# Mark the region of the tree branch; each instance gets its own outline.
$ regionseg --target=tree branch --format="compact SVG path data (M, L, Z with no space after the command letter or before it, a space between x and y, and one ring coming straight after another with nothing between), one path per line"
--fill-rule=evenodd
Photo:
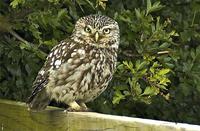
M29 42L24 39L20 36L14 31L13 31L11 28L8 32L18 40L25 44L26 45L26 49L33 51L36 55L42 59L45 59L47 55L46 53L38 49L39 48L35 46Z

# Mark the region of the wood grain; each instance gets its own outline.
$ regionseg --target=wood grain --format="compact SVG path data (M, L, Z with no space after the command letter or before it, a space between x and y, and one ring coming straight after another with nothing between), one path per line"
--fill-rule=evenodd
M200 126L196 125L192 125L186 124L176 123L160 121L135 118L120 116L116 116L97 113L89 112L71 112L65 113L63 109L52 107L48 107L45 111L39 112L34 112L28 111L26 106L24 103L0 99L0 131L200 131Z

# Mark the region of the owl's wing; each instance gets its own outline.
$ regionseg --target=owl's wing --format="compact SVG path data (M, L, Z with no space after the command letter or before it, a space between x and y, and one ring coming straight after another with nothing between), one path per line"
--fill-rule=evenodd
M28 103L30 108L33 108L33 105L30 104L33 103L34 100L38 94L39 93L43 92L44 89L46 84L48 83L48 74L50 73L46 72L45 74L41 74L42 71L43 73L43 67L39 72L34 82L32 87L34 90L32 92L30 97L28 98L27 103Z
M50 52L47 58L46 59L45 63L39 72L33 84L33 90L30 97L28 99L27 104L28 104L30 109L35 110L41 110L45 108L49 103L50 102L50 98L46 92L45 88L48 83L49 78L49 74L51 70L57 70L61 66L61 62L63 62L63 59L67 60L69 56L67 55L70 54L72 52L73 48L73 42L72 42L69 40L63 40L65 41L61 41L61 43L55 46Z

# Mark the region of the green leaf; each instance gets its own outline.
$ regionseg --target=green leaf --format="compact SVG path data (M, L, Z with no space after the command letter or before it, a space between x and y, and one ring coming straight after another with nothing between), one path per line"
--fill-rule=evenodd
M158 75L164 75L170 72L170 69L161 69L158 73Z
M195 60L196 56L195 52L193 51L195 50L191 50L191 54L190 52L192 58Z
M19 4L24 4L25 2L25 0L13 0L10 4L10 5L12 8L16 8Z
M129 62L127 61L123 61L123 63L130 71L131 69L131 71L134 75L135 71L133 67L133 64L130 60Z
M137 81L135 85L133 88L133 90L134 90L136 95L140 95L142 92L142 90L139 83Z
M151 13L159 10L163 8L165 6L159 4L161 3L157 1L158 2L156 2L152 5L150 0L147 0L147 7L146 16Z
M24 43L20 43L20 48L22 49L26 49L27 47L28 46Z
M163 43L158 47L163 49L165 48L168 48L171 44L167 42L165 42Z
M141 95L141 96L148 95L153 96L158 94L159 92L159 90L155 87L151 87L149 86L145 88L145 90Z
M61 1L59 0L49 0L47 1L54 4L57 4Z
M67 10L66 9L61 9L58 13L57 17L59 21L63 16L65 16L67 12Z
M96 0L96 4L97 2L96 7L101 6L105 11L106 6L106 2L109 0Z
M141 12L137 9L135 9L135 13L137 18L140 19L142 18L142 16Z
M167 78L162 78L159 83L160 84L167 86L169 84L166 84L172 82ZM166 89L165 87L164 89Z
M141 62L136 62L136 69L139 70L143 69L144 67L148 65L148 62L146 61L142 61L144 62L139 63Z
M140 75L144 76L146 74L148 69L144 69L140 71Z
M151 0L147 0L147 11L151 9L152 5L151 4Z
M112 103L115 104L119 104L119 102L123 99L125 99L125 96L121 93L122 92L118 90L116 91L115 92Z

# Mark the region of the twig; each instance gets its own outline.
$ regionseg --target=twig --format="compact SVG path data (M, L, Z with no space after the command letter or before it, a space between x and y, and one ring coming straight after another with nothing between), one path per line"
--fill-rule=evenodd
M166 54L168 54L171 52L167 51L160 51L156 53L159 55Z
M19 40L20 41L26 44L29 44L30 46L30 43L17 34L15 31L11 30L9 30L9 33Z
M195 19L196 15L196 11L195 9L194 14L192 20L191 26L195 25L194 24Z
M24 43L27 45L27 49L28 49L34 52L35 54L36 52L36 55L42 59L45 59L47 55L46 53L40 50L35 46L29 42L24 39L20 36L14 31L13 31L11 28L8 32L15 37L15 38Z

